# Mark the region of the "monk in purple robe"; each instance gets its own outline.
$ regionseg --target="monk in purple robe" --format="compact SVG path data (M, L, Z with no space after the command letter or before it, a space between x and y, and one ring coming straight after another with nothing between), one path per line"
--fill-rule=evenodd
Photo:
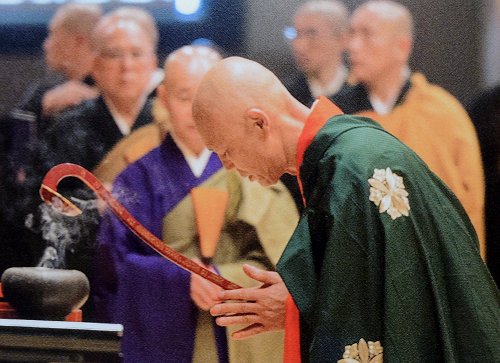
M125 169L114 181L113 192L123 205L153 234L178 251L197 261L201 258L193 206L190 192L194 187L207 186L226 190L229 196L223 226L215 255L209 268L239 285L252 286L252 282L240 269L245 262L269 270L274 268L297 221L293 200L283 185L265 188L223 168L217 156L206 148L194 125L191 113L192 100L202 76L218 58L213 56L214 52L206 48L188 46L175 51L166 59L164 84L157 91L169 113L170 129L162 144ZM122 349L125 362L262 362L282 362L283 346L281 333L272 333L255 342L239 341L227 341L225 329L215 325L207 310L217 302L217 293L222 289L196 275L192 275L159 255L140 240L111 213L105 213L98 237L95 278L92 287L97 321L120 323L124 326Z

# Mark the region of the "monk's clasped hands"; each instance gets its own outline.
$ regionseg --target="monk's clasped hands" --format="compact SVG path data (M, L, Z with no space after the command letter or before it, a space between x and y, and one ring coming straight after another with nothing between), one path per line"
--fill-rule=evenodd
M247 326L233 333L232 336L235 339L244 339L265 332L280 330L284 330L285 320L285 304L288 293L287 289L283 281L277 272L261 270L250 265L244 265L243 270L248 276L262 284L260 288L245 288L233 290L221 290L218 294L218 299L222 302L216 304L210 309L210 313L216 317L216 321L218 325L223 326L246 325Z

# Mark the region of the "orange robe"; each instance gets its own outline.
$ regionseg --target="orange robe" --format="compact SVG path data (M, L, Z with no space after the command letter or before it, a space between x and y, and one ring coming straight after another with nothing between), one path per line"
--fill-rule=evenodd
M460 103L450 94L441 87L430 84L422 74L416 73L411 76L411 86L403 101L398 105L387 115L380 115L372 110L359 112L358 114L372 118L416 152L428 165L430 169L440 177L455 194L461 202L476 230L480 243L480 253L484 260L486 251L485 240L484 209L484 175L478 140L474 127L467 113Z

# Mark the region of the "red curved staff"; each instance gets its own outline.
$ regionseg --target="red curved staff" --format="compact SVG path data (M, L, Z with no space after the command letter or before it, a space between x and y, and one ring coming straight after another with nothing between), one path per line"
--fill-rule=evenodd
M57 192L57 187L60 181L67 177L75 177L81 180L103 200L104 200L120 220L138 236L143 241L161 255L189 272L197 274L217 285L227 290L240 288L240 286L226 279L199 265L190 259L168 246L150 232L138 221L107 191L99 180L90 172L84 168L78 165L70 163L64 163L55 166L45 175L40 188L40 195L43 201L53 206L66 215L75 216L81 213L81 210L66 198Z

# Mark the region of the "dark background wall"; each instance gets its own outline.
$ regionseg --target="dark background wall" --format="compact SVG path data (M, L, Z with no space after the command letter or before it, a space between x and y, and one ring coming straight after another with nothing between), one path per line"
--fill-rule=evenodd
M416 40L411 63L414 69L424 72L431 81L444 87L465 103L493 80L500 72L497 62L489 57L485 47L496 47L500 41L490 27L493 0L401 0L414 14L416 26ZM280 76L293 68L293 62L289 48L282 36L282 29L289 24L294 9L304 1L298 0L213 0L214 8L218 11L218 16L212 16L208 24L200 25L192 34L186 31L180 32L164 28L161 35L160 60L175 47L189 42L195 35L221 39L227 53L246 56L264 64ZM43 74L43 60L41 52L41 40L27 51L22 49L6 50L5 28L0 30L0 117L6 114L20 96L29 83ZM361 0L345 0L346 5L352 10L364 1ZM36 31L39 35L44 33L43 28Z

